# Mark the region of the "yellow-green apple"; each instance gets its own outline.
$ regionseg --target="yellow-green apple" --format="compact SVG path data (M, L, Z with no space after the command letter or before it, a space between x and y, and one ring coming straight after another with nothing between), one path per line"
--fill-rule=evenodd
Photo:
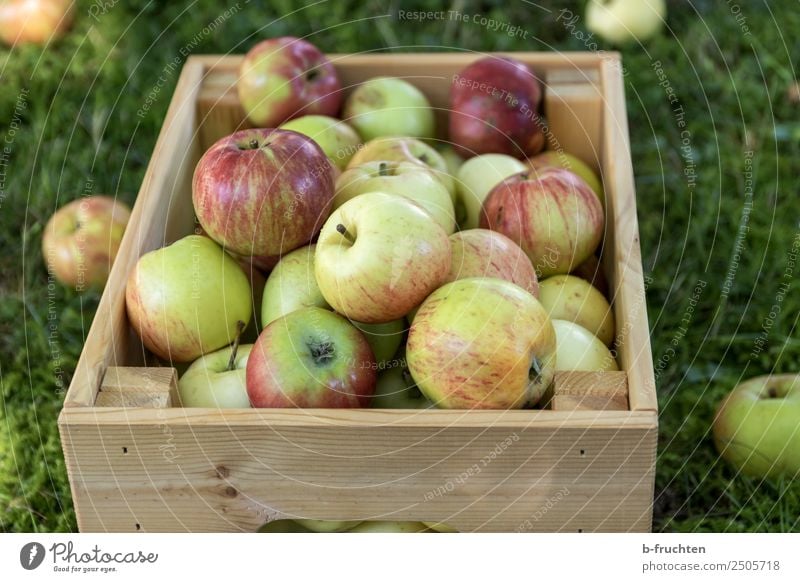
M372 408L396 409L425 409L434 407L433 403L426 398L415 384L408 368L404 365L398 365L387 369L379 375L375 393L371 404Z
M101 289L106 283L110 269L117 254L131 212L126 205L108 196L96 195L74 200L57 211L46 224L42 239L42 251L48 270L60 282L81 291L87 288Z
M539 300L553 319L560 319L574 322L580 325L598 337L606 346L610 346L614 340L615 328L612 308L604 296L588 282L581 278L570 275L559 275L545 279L539 283Z
M146 348L161 358L178 362L190 362L205 354L215 351L234 341L241 321L245 325L249 322L252 311L251 289L246 275L234 259L228 255L212 240L204 236L190 235L170 245L143 255L129 275L126 287L126 304L129 321L142 340Z
M418 387L437 407L461 409L513 409L536 404L553 381L556 362L556 335L550 319L539 301L521 287L500 279L486 278L468 278L446 284L430 295L420 307L412 323L407 344L408 366Z
M719 405L713 424L713 436L716 447L724 459L744 474L759 478L784 476L790 479L800 477L800 376L795 374L780 374L755 377L739 384Z
M249 408L250 404L246 386L246 367L252 344L241 345L235 344L203 356L191 364L181 377L178 385L180 402L183 407L223 408Z
M530 166L537 170L549 167L553 167L565 169L573 172L583 179L597 195L604 207L605 204L605 198L603 186L599 177L591 167L575 156L562 151L552 150L548 150L528 160Z
M544 122L539 113L542 96L542 87L539 79L525 64L508 57L489 56L475 61L453 77L450 95L450 138L462 156L467 157L488 153L501 153L520 158L535 154L542 150L545 144L543 128Z
M358 521L346 521L326 520L304 519L295 519L294 521L301 526L312 532L323 533L337 533L347 531L357 526L362 522Z
M328 157L340 170L344 169L361 144L361 139L352 127L343 121L323 115L307 115L290 120L282 125L280 129L295 131L309 137L314 140Z
M402 79L391 77L376 77L361 83L345 101L342 118L352 124L365 141L388 136L398 136L422 138L432 138L435 132L433 111L429 102L425 96L417 87Z
M428 527L423 522L397 521L365 521L350 530L347 531L351 533L431 533Z
M634 41L642 42L652 37L660 31L666 19L666 0L590 0L586 7L586 26L593 33L608 42L619 45L623 45Z
M446 282L473 277L486 277L503 279L512 282L531 293L534 297L538 297L538 280L531 261L518 245L505 236L497 232L484 229L471 229L458 232L450 236L452 251L451 268Z
M603 342L598 339L594 334L577 324L567 320L552 319L552 323L556 333L557 350L556 365L556 371L615 371L619 369L613 355Z
M363 334L342 317L322 308L308 307L290 313L272 322L264 328L252 350L247 365L247 390L252 406L259 408L352 408L368 406L376 384L376 366L374 356Z
M61 36L68 30L73 21L74 7L72 0L3 0L0 4L0 40L9 45L20 43L44 44Z
M381 161L414 162L423 164L434 172L451 194L454 204L456 200L456 186L454 178L449 174L447 164L442 156L433 147L418 139L406 137L386 137L376 139L367 143L353 156L348 165L348 169L373 161Z
M459 201L464 205L465 213L463 220L459 223L462 229L473 229L479 226L482 206L485 199L491 190L498 184L510 176L526 171L529 167L519 160L504 154L483 154L467 160L460 168L456 178Z
M382 192L401 195L412 200L428 211L440 226L450 235L455 229L455 219L453 203L449 192L439 179L427 168L417 162L372 161L352 168L342 173L336 182L336 192L332 208L337 208L347 201L359 195L370 192Z
M596 255L592 255L570 272L571 275L576 276L587 281L600 291L604 296L608 297L609 289L608 282L605 276L601 263Z
M582 179L573 173L560 168L549 168L541 170L515 174L492 188L484 203L479 225L503 233L521 246L533 263L538 275L543 278L550 275L567 273L591 256L602 240L604 231L604 212L598 197Z
M241 64L237 84L239 100L249 119L255 126L273 128L294 117L316 114L336 117L341 103L341 86L335 69L328 59L312 44L304 40L286 36L262 41L249 50Z
M442 284L450 269L451 249L447 234L428 212L405 197L373 191L351 199L333 212L321 231L317 245L315 264L316 279L325 300L338 312L353 320L368 323L388 322L403 317L424 300L431 292Z
M334 192L333 166L318 145L308 137L293 131L274 129L250 129L237 132L218 141L203 155L196 168L193 179L193 204L198 220L209 236L233 253L247 257L276 257L308 243L317 233L329 214Z
M438 141L434 146L437 152L441 155L445 162L448 173L455 178L457 175L460 168L465 161L456 151L452 145Z
M361 331L370 346L375 357L376 363L378 370L384 369L391 361L403 341L406 327L404 317L387 322L379 323L362 323L351 319L351 324Z

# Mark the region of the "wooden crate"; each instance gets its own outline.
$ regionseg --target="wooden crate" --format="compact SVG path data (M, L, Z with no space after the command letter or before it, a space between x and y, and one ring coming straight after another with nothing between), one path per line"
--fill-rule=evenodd
M461 531L648 531L651 526L657 432L657 406L647 321L623 83L618 55L585 53L519 53L514 56L530 65L547 83L545 109L554 141L602 170L607 198L607 231L602 263L612 289L617 331L618 373L558 374L550 409L521 411L396 410L186 409L171 407L177 376L172 368L158 368L126 321L124 287L127 275L141 255L186 235L195 227L191 198L191 177L198 158L215 140L245 125L234 87L241 56L200 56L187 59L140 191L129 225L58 420L80 531L253 531L267 521L287 517L445 521ZM378 54L331 56L346 88L380 73L405 77L419 87L439 110L438 127L445 129L448 89L454 74L478 57L474 54Z

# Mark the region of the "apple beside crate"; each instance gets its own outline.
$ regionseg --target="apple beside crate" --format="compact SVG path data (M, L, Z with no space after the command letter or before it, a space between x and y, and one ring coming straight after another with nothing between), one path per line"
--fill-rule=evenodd
M546 82L545 110L554 142L602 171L607 199L607 227L601 264L610 283L617 333L618 372L558 373L548 408L540 410L425 410L421 411L334 409L185 409L171 406L177 381L176 369L158 366L127 323L124 288L127 275L141 255L191 233L195 229L190 180L199 157L215 140L247 125L234 90L240 56L196 56L186 61L133 211L133 215L88 336L58 422L80 531L254 531L269 520L297 517L337 520L381 519L445 522L461 531L649 531L651 527L658 422L621 67L618 55L586 53L517 53L512 56L530 65ZM422 90L437 110L439 130L446 131L449 87L455 74L480 55L466 54L331 55L345 88L386 73L406 78Z

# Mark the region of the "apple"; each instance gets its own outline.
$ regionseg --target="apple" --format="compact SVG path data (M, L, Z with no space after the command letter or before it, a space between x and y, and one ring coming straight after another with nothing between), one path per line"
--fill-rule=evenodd
M307 115L290 120L282 125L280 129L295 131L313 139L338 169L343 170L360 146L362 140L353 128L343 121L323 115Z
M459 170L465 161L456 151L452 145L441 142L436 142L434 147L444 160L446 165L447 171L453 177L457 176Z
M376 366L374 356L364 336L341 316L317 307L309 307L294 311L272 322L264 328L250 354L246 371L247 390L252 406L259 408L342 408L367 407L374 392L376 380Z
M404 338L405 328L405 318L400 318L389 322L377 323L364 323L352 320L350 323L355 327L361 331L373 352L378 370L384 369L391 361L401 344Z
M249 50L241 64L237 84L239 100L249 119L255 126L273 128L294 117L317 114L336 117L341 103L341 86L335 69L328 59L312 44L304 40L286 36L262 41Z
M489 153L499 153L521 158L538 153L545 147L544 121L538 113L542 97L542 83L526 65L512 58L491 56L475 61L453 77L450 95L450 139L462 156L467 157Z
M256 533L313 533L313 532L295 521L290 519L281 519L272 521L266 523L259 528Z
M542 153L528 160L531 167L538 170L549 167L561 168L571 171L576 174L586 182L599 198L604 208L605 206L605 196L603 186L599 177L591 167L575 156L562 151L551 150Z
M316 235L329 214L334 192L333 168L325 154L313 140L296 132L277 129L250 129L237 132L218 141L203 155L194 172L192 194L194 209L200 223L209 236L232 252L242 256L276 257L306 244Z
M570 274L578 277L587 281L600 291L604 296L608 297L609 291L609 286L600 262L596 255L592 255L571 271Z
M372 408L395 409L423 409L434 408L433 404L421 392L414 382L410 372L405 365L398 365L387 369L379 375L375 393L371 404Z
M459 533L459 531L445 523L441 522L429 522L425 521L427 522L422 522L430 529L436 532L441 533Z
M451 268L446 282L472 277L492 277L506 280L516 284L531 293L534 297L538 297L538 280L531 261L518 245L502 234L484 229L469 229L451 235L452 255Z
M455 231L455 213L450 193L438 178L428 169L416 162L372 161L347 170L336 180L336 192L332 208L337 208L347 201L361 194L369 192L382 192L401 195L412 200L428 211L448 235Z
M345 101L342 117L353 125L362 138L366 141L380 137L393 136L433 138L435 131L433 110L428 100L420 90L407 81L392 77L376 77L361 83Z
M366 521L347 531L350 533L431 533L428 527L423 522L397 521Z
M447 234L429 213L413 202L401 196L375 192L361 195L346 202L333 213L323 227L318 240L315 262L316 279L325 300L338 312L353 320L366 323L381 323L401 318L418 305L435 289L441 285L450 270L451 248Z
M63 284L82 292L86 287L100 289L106 284L109 272L117 254L126 227L130 217L130 210L126 205L108 196L96 195L77 199L65 205L51 217L45 227L42 239L42 251L48 271Z
M456 186L455 181L448 171L447 164L442 156L432 147L417 139L405 137L386 137L373 140L365 144L353 157L348 165L348 169L353 168L372 161L389 161L421 163L432 171L442 182L448 190L454 203L456 202Z
M126 308L131 325L141 338L145 347L160 358L177 362L189 362L232 343L241 324L246 326L252 314L251 289L246 275L234 259L228 255L212 240L204 236L190 235L168 246L147 253L140 258L129 275L126 287Z
M488 278L468 278L446 284L430 295L419 309L412 323L406 348L408 365L414 379L423 393L440 408L461 409L511 409L535 405L553 381L556 362L556 335L547 313L537 299L520 287L504 280Z
M615 328L612 308L604 296L588 282L580 278L570 275L561 275L548 278L539 283L539 300L552 318L570 321L580 325L598 337L606 346L610 346L614 340Z
M264 327L287 314L306 307L318 307L328 309L329 305L321 294L314 275L314 260L316 245L308 245L284 255L280 261L270 273L265 284L261 307L261 320Z
M468 159L460 168L456 178L458 197L465 209L465 216L460 224L463 229L473 229L479 226L483 202L491 190L502 181L511 176L528 170L528 166L519 160L510 156L502 154L484 154Z
M778 374L752 378L739 384L719 405L713 423L713 436L716 447L724 459L744 474L759 478L784 476L792 479L800 476L800 376L795 374Z
M362 522L358 521L346 521L326 520L304 519L295 519L294 522L312 532L321 533L335 533L347 531L357 526Z
M489 228L504 234L521 246L533 263L538 275L542 277L569 272L592 255L602 240L604 231L604 216L602 204L589 186L578 176L564 169L548 168L532 173L524 173L513 175L494 187L485 200L480 221L481 228Z
M18 43L44 44L61 36L68 30L72 23L74 14L74 6L72 0L3 0L0 4L0 40L6 44L12 46Z
M665 0L589 0L586 9L586 25L590 32L596 34L604 40L613 44L622 45L635 41L642 42L652 37L660 31L666 19L666 5Z
M234 345L203 356L191 364L181 377L178 385L180 402L183 407L223 408L249 408L250 404L246 386L246 365L253 345L239 345L235 342Z
M556 333L557 352L556 371L615 371L619 369L613 355L603 342L598 339L595 335L578 324L565 320L553 319L552 323Z

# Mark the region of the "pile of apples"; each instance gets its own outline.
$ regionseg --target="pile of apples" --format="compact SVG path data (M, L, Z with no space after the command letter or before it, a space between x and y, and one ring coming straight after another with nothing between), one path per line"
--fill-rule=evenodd
M149 351L170 362L191 362L179 381L183 406L220 407L355 407L497 409L532 407L539 403L558 370L615 370L613 316L596 256L604 235L604 195L600 180L586 164L564 152L546 151L546 122L540 111L544 85L526 65L510 58L493 56L478 59L451 80L448 142L436 141L435 112L422 92L403 78L379 77L365 81L345 97L335 68L317 48L303 40L285 37L261 42L244 57L237 86L240 101L254 129L241 130L216 142L202 157L195 170L192 197L199 228L196 233L141 257L127 280L126 301L129 320Z

